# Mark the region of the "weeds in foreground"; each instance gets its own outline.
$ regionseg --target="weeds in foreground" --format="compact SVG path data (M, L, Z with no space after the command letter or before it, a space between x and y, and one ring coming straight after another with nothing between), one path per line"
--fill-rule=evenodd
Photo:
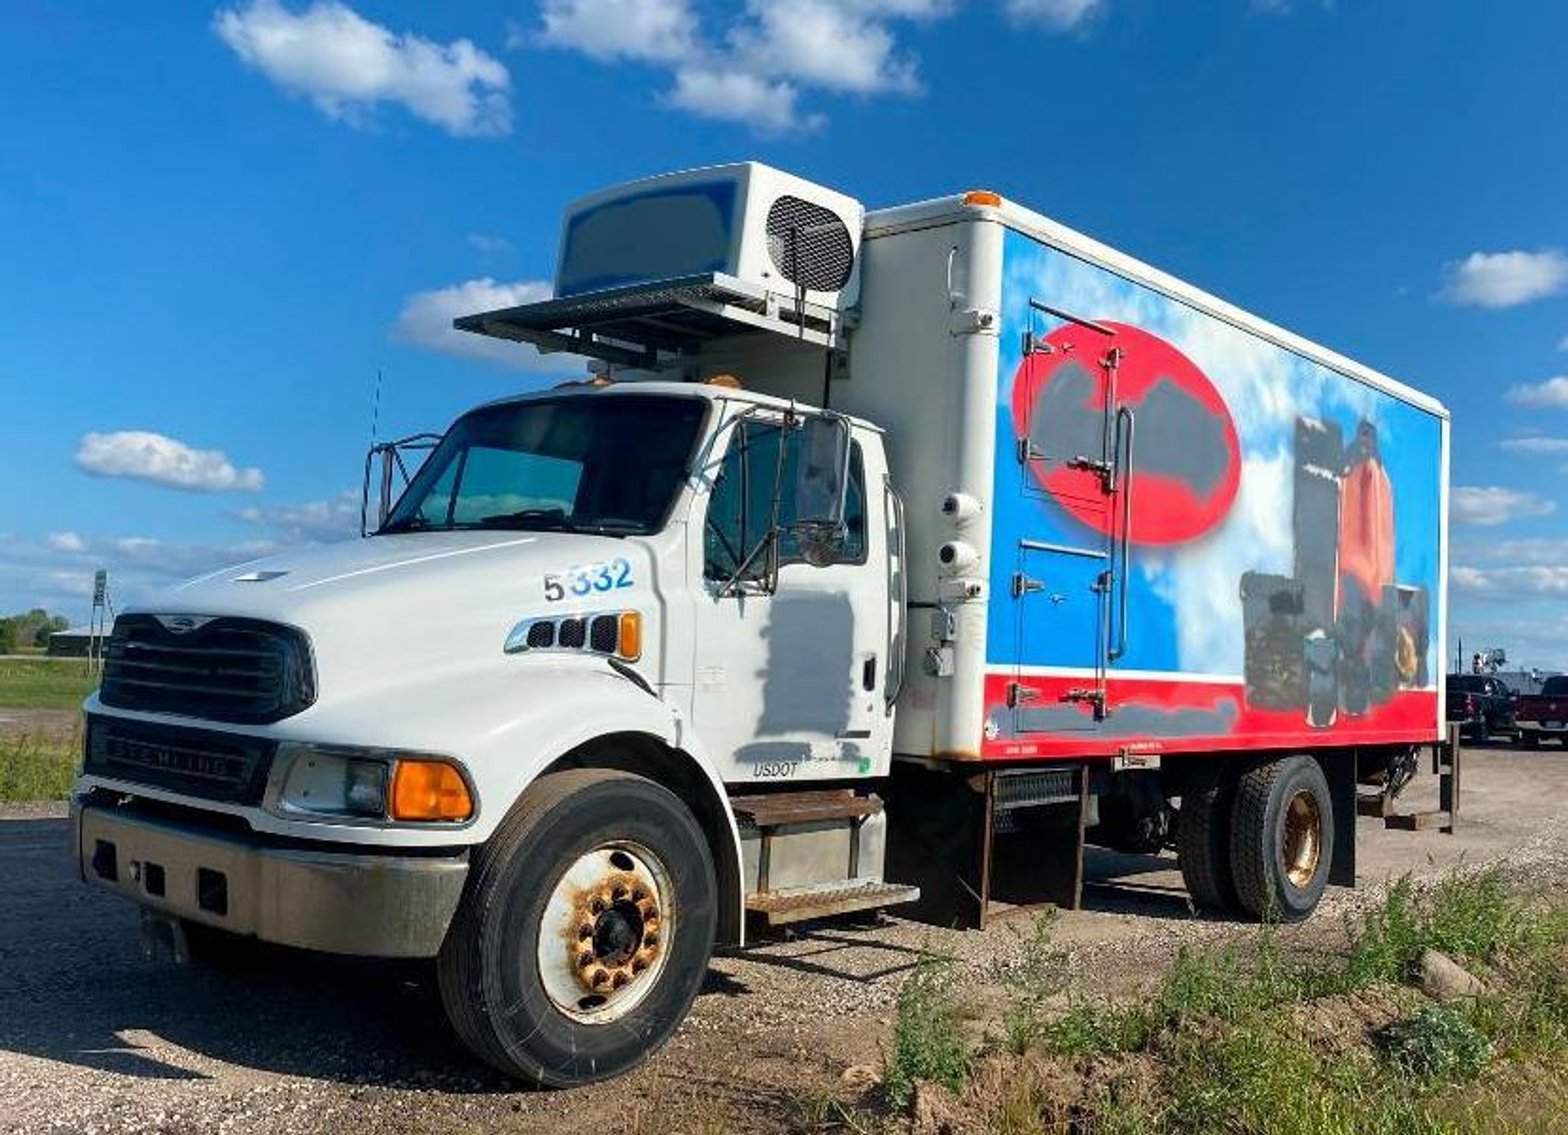
M0 804L64 799L69 791L79 757L80 739L79 735L68 738L55 738L35 736L0 737Z
M887 1058L884 1083L887 1100L898 1109L910 1104L917 1080L933 1081L956 1093L963 1091L973 1054L963 1030L964 1011L955 989L952 959L926 953L904 985L898 999L891 1051Z
M1397 882L1379 907L1348 927L1348 947L1328 959L1286 950L1276 928L1266 927L1246 943L1180 954L1153 995L1134 1001L1071 1001L1065 1012L1047 1016L1027 991L1008 1016L1030 1026L1007 1027L1008 1048L1039 1050L1046 1061L1067 1059L1075 1077L1095 1068L1103 1080L1130 1072L1144 1078L1138 1091L1120 1093L1100 1085L1067 1102L1021 1080L992 1110L997 1131L1252 1133L1275 1135L1443 1135L1448 1132L1503 1129L1477 1120L1477 1100L1498 1114L1518 1104L1489 1086L1508 1071L1504 1057L1559 1069L1568 1068L1568 912L1511 896L1499 872L1453 876L1428 891L1418 891L1408 878ZM1417 979L1422 951L1436 949L1483 973L1492 995L1450 1007L1427 1004L1369 1036L1362 1025L1332 1042L1307 1024L1317 1018L1294 1007L1378 987L1384 1011L1416 996L1393 988Z

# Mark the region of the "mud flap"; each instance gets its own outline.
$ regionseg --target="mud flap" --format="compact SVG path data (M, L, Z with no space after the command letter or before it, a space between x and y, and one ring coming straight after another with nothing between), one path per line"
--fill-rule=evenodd
M1354 887L1356 882L1357 788L1357 754L1355 749L1320 752L1316 757L1329 784L1334 826L1334 848L1328 882L1334 886Z

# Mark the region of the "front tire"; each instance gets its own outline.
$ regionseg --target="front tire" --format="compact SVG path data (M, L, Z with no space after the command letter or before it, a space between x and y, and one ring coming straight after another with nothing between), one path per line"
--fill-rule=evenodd
M1241 908L1254 917L1292 922L1305 918L1317 907L1326 886L1334 851L1334 823L1331 796L1326 777L1316 759L1301 755L1266 762L1244 773L1238 781L1231 827L1231 867Z
M507 1075L544 1087L569 1087L619 1075L640 1063L665 1043L685 1017L706 975L716 924L716 876L706 838L689 810L668 790L640 776L604 770L574 770L548 775L532 786L474 861L465 895L437 960L443 1004L456 1031L474 1053Z

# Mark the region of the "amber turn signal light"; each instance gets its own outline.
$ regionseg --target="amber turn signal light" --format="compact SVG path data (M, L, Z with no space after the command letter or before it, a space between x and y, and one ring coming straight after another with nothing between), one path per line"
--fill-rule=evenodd
M393 778L391 808L391 819L402 821L465 821L473 815L473 804L467 785L455 767L445 762L403 759L397 762Z
M621 613L619 620L618 647L617 653L620 657L629 661L638 661L642 652L642 639L640 613L634 611Z

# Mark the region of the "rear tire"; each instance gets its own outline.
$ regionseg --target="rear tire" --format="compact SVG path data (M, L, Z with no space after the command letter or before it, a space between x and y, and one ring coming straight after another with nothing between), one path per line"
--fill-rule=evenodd
M613 1077L639 1064L664 1044L684 1018L706 975L717 920L715 871L706 838L691 812L670 791L640 776L604 770L571 770L547 776L533 785L474 860L465 894L438 957L438 984L452 1026L475 1054L507 1075L544 1087L568 1087Z
M1187 890L1196 906L1220 913L1233 913L1240 908L1231 867L1230 832L1234 779L1224 769L1205 769L1195 773L1184 787L1177 822L1178 861Z
M1320 764L1310 757L1299 755L1266 762L1248 771L1238 779L1231 828L1231 867L1241 908L1254 917L1291 922L1305 918L1316 908L1326 887L1334 852L1334 818L1329 786Z

